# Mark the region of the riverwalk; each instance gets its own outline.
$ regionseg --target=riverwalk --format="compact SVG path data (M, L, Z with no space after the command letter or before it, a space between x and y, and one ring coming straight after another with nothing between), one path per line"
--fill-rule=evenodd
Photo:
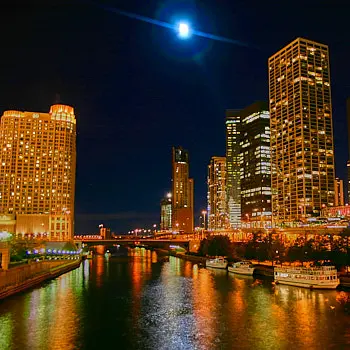
M76 268L80 266L81 260L77 259L75 260L67 260L47 261L35 262L15 267L5 271L0 270L0 300L14 294L17 293L60 275Z

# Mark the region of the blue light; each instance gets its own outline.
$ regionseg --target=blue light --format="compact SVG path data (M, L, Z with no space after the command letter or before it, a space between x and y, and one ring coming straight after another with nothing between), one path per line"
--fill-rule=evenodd
M190 27L188 23L184 22L180 22L177 27L178 35L181 39L186 39L190 37L191 33Z

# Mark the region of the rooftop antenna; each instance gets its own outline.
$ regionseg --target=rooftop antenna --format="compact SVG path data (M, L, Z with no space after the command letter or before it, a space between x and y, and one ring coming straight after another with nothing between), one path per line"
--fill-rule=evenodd
M61 104L61 97L59 93L56 93L55 96L55 102L54 100L55 104Z

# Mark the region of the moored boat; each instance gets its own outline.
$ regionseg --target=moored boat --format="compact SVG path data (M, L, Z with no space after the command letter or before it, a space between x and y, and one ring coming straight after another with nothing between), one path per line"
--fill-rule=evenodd
M250 261L240 261L242 262L237 262L228 267L228 271L234 273L244 275L253 275L255 269L253 265Z
M226 269L228 264L227 260L222 257L217 257L215 258L206 260L206 267L218 268L219 269Z
M276 283L284 284L294 286L317 289L336 289L340 282L338 277L336 268L333 266L307 267L291 267L283 266L281 267L275 267L274 272L274 279Z

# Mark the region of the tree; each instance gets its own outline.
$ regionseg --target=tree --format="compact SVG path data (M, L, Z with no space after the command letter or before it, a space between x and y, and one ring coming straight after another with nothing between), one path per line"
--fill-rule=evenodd
M207 254L210 256L232 256L233 249L232 248L232 244L230 240L227 236L219 235L217 236L210 236L207 240Z

